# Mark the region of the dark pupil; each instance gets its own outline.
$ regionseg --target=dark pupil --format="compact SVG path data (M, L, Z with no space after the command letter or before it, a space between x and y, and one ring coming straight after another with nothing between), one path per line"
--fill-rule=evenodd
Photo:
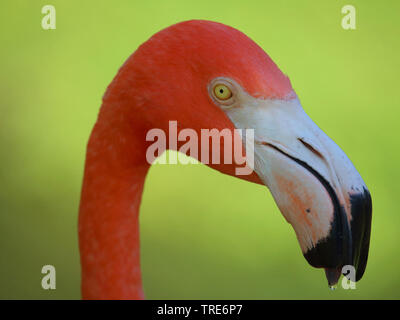
M220 93L222 94L224 92L223 89L220 89Z

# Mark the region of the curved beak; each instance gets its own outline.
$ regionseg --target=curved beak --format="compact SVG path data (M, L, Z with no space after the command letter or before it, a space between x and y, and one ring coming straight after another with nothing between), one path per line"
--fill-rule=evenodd
M357 281L362 278L366 267L369 245L372 210L371 198L368 190L361 177L347 156L307 115L303 110L298 99L286 100L264 100L252 98L251 104L242 101L239 107L224 110L237 128L245 129L254 128L254 169L262 181L270 190L280 210L285 218L294 228L304 257L313 267L324 268L330 286L337 283L342 273L343 266L349 265L354 267L356 276L350 279Z

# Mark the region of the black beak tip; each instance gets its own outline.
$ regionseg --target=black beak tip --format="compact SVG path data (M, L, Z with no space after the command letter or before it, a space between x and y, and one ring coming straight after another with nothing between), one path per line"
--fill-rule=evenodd
M352 215L351 228L353 236L353 247L354 265L356 268L356 281L361 279L365 271L368 258L371 231L372 209L372 200L369 192L365 187L363 192L351 197Z
M341 275L341 270L338 268L325 268L325 273L328 283L329 286L331 287L335 286L338 282Z
M348 223L343 207L338 206L337 204L331 230L330 235L304 254L310 265L317 268L324 268L326 277L328 281L328 284L331 288L337 284L342 273L342 267L348 265L355 267L355 281L359 281L365 272L368 256L371 228L372 208L371 194L366 188L363 191L350 197L352 220Z

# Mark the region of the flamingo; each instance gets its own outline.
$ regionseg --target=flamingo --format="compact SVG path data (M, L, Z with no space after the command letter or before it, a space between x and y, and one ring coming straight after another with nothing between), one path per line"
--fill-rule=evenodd
M83 299L144 299L140 269L139 210L145 179L150 166L145 155L150 142L146 140L146 132L157 127L168 133L170 120L176 121L179 128L191 128L200 134L202 128L224 130L254 128L254 171L249 175L236 175L237 163L207 164L222 173L267 186L283 216L293 226L303 255L311 266L324 269L329 285L336 284L341 275L342 267L348 265L353 266L356 273L355 281L361 280L366 267L369 246L372 210L370 193L358 172L345 154L305 113L289 79L260 47L242 32L220 23L202 20L190 20L173 25L157 33L139 47L125 62L105 92L97 120L88 141L79 213L79 241L82 277L81 289Z

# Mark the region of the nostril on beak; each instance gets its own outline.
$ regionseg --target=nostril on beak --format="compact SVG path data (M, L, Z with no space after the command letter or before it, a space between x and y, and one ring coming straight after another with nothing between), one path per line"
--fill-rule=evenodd
M317 156L322 159L324 159L324 158L321 153L308 143L301 138L298 138L299 141L309 150Z

